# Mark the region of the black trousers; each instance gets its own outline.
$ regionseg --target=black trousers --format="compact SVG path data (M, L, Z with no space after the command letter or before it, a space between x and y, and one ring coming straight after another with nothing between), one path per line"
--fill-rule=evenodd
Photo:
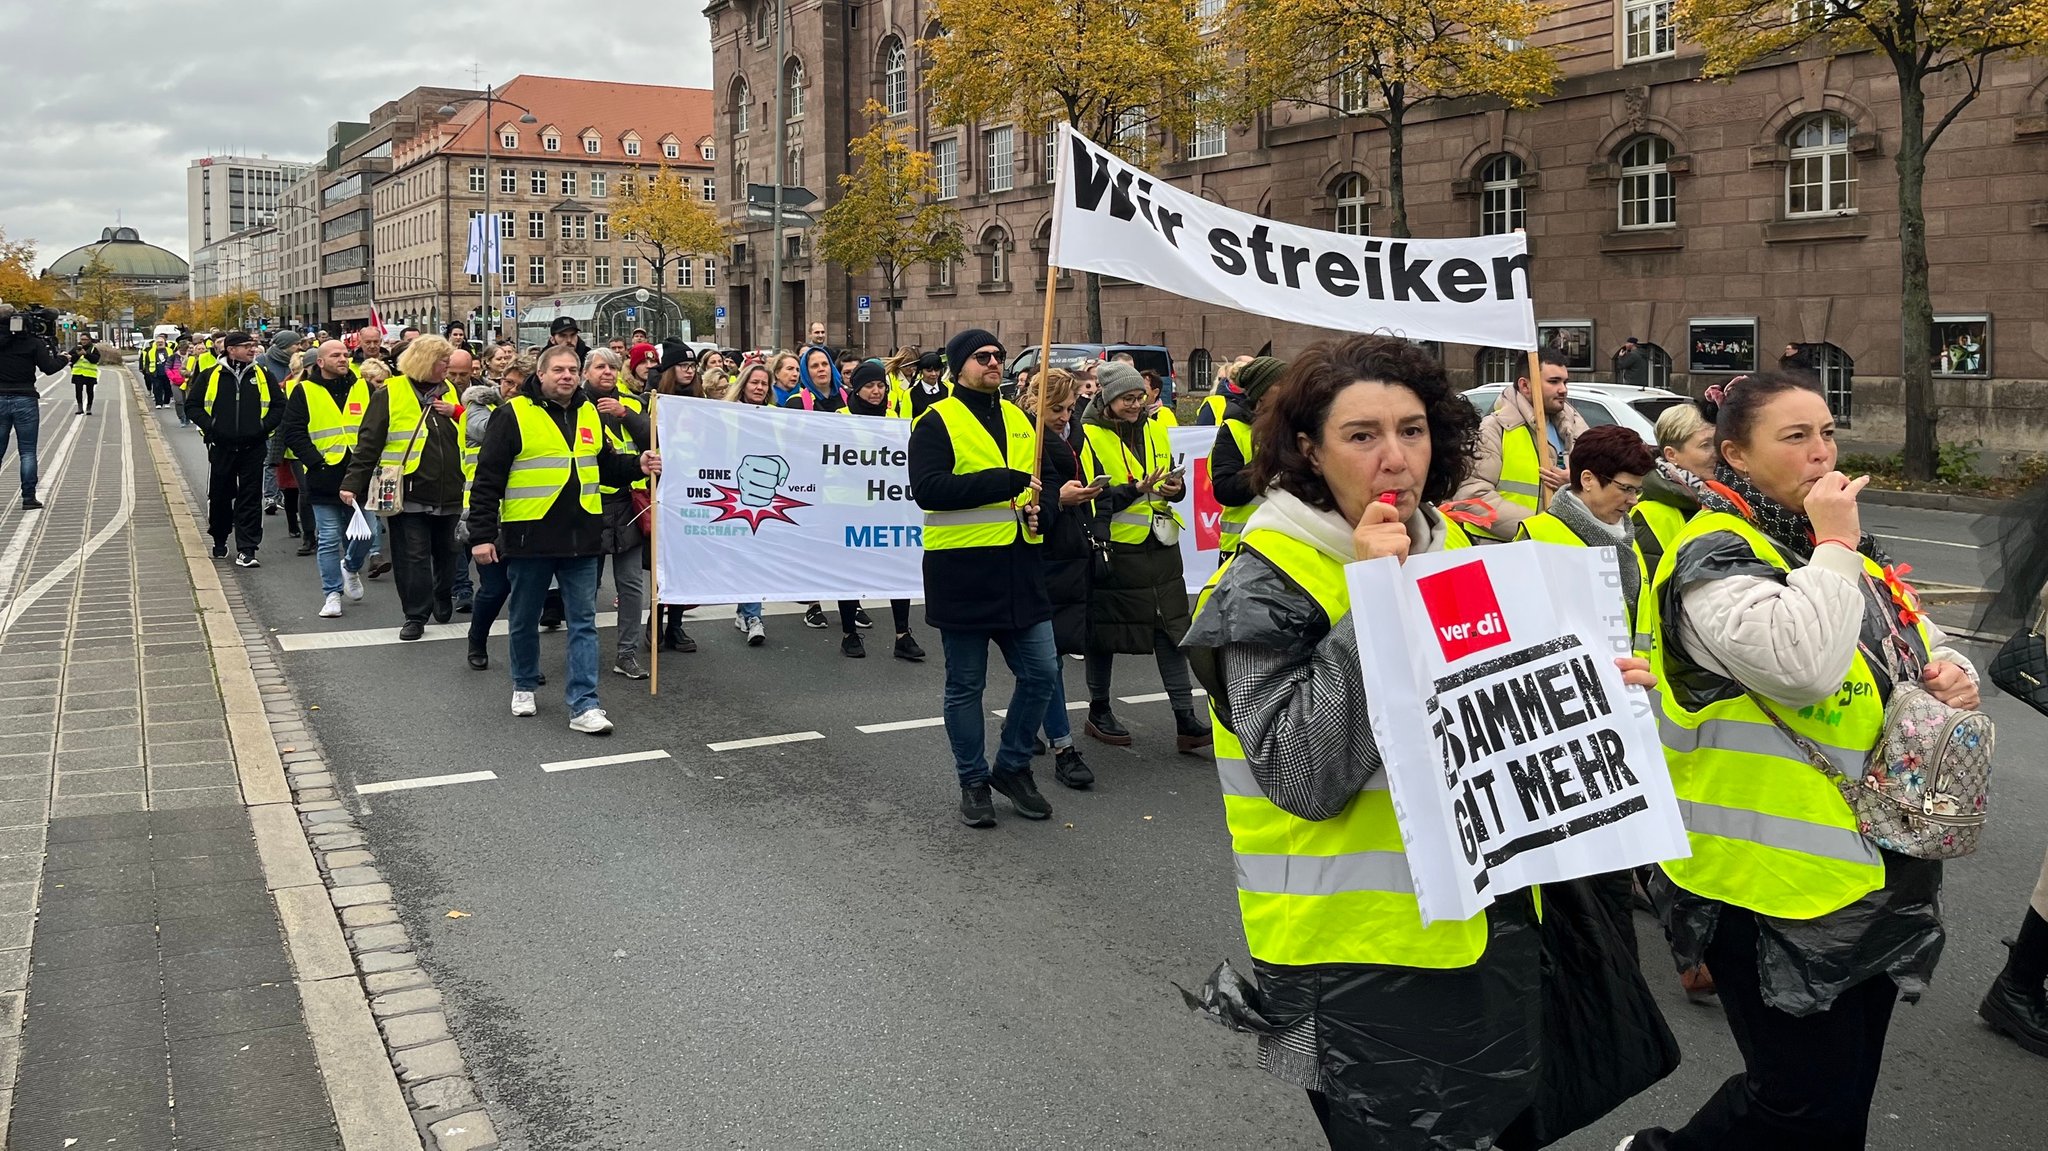
M149 381L152 400L159 407L169 404L172 399L172 385L167 375L160 372L150 377Z
M262 540L262 481L266 445L261 440L249 443L212 443L207 447L210 467L208 499L209 533L217 544L225 544L232 530L238 551L255 552Z
M1759 985L1756 919L1749 911L1726 908L1705 957L1746 1069L1727 1081L1678 1132L1655 1129L1638 1134L1633 1146L1641 1151L1858 1151L1865 1148L1868 1116L1898 989L1887 975L1879 974L1844 992L1825 1013L1795 1018L1763 1002Z
M74 375L72 379L74 386L75 405L82 410L89 410L92 406L97 383L96 378L82 377Z
M895 632L900 635L909 632L910 601L906 599L890 600ZM842 629L847 634L854 634L857 629L853 613L862 606L860 601L837 601L837 610Z
M403 513L385 519L388 558L393 566L393 574L405 619L425 622L437 605L451 603L451 592L456 563L454 536L458 516Z

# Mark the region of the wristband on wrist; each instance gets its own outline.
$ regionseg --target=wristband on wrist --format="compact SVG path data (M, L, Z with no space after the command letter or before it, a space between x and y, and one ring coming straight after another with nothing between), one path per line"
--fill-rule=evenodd
M1816 547L1829 543L1834 543L1844 547L1853 552L1858 550L1857 543L1837 537L1827 537L1816 540Z

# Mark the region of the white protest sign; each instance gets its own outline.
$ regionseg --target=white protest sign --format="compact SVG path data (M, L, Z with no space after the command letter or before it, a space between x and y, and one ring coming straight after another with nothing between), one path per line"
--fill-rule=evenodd
M1613 660L1631 653L1615 551L1526 542L1351 564L1346 568L1372 725L1384 764L1424 922L1468 919L1509 891L1690 855L1646 691L1624 686Z
M1184 426L1169 429L1169 438L1174 466L1186 468L1188 497L1176 507L1185 525L1178 542L1183 562L1185 586L1190 593L1198 593L1215 573L1221 562L1220 543L1221 508L1214 499L1209 470L1209 459L1219 427Z
M1525 237L1518 233L1447 239L1391 239L1348 235L1277 222L1224 207L1132 167L1064 124L1059 125L1057 180L1049 262L1063 269L1084 270L1144 283L1180 296L1269 317L1342 331L1388 331L1405 337L1524 349L1537 346Z

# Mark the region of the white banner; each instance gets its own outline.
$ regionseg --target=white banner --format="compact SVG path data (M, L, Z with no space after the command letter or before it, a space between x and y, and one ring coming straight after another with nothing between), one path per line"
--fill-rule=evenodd
M913 501L906 469L910 422L758 407L703 399L663 397L656 408L666 476L656 487L660 602L668 603L775 602L922 597L922 512ZM1198 591L1217 568L1217 510L1207 492L1207 457L1217 429L1190 426L1171 431L1176 463L1186 465L1193 488L1181 514L1190 527L1180 537L1188 591Z
M1349 332L1386 331L1405 337L1521 349L1535 348L1536 334L1525 237L1517 233L1453 239L1391 239L1350 235L1281 223L1221 206L1132 167L1062 123L1049 263L1062 269L1085 270L1148 284L1179 296L1278 319Z
M1382 607L1353 612L1370 712L1424 921L1469 919L1505 892L1690 855L1646 691L1624 685L1613 660L1631 650L1615 551L1527 542L1347 565L1352 604Z

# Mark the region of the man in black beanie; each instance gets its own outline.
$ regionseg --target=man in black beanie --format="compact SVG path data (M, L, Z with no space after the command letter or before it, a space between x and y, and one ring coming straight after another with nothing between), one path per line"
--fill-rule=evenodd
M1032 820L1048 819L1052 810L1031 776L1032 741L1059 674L1040 548L1045 515L1056 513L1050 500L1040 507L1035 432L1027 415L1000 397L1005 348L992 333L974 328L952 337L945 353L955 387L952 395L932 403L915 425L908 447L909 476L916 501L925 512L923 572L928 623L940 632L945 658L944 718L961 792L960 819L974 828L994 826L991 786L1006 795L1019 815ZM999 648L1016 681L992 771L986 758L983 698L990 642Z

